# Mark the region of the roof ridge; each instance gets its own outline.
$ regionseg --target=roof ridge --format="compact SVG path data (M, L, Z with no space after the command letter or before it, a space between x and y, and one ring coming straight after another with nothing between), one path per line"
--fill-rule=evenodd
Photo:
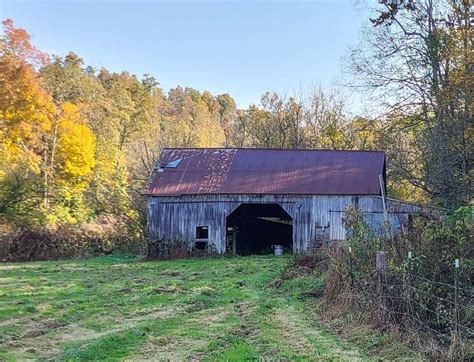
M386 151L382 150L359 150L351 149L347 150L339 149L325 149L303 148L274 148L254 147L256 148L248 147L189 147L165 147L161 150L243 150L278 151L315 151L338 152L366 152L383 153Z

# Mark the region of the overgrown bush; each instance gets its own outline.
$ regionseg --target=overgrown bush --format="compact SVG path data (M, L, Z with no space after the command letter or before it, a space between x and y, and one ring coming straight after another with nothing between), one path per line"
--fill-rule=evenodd
M346 225L349 229L346 246L333 246L327 254L329 262L325 297L329 312L336 316L346 313L351 313L362 317L361 323L371 324L378 321L379 316L376 312L380 295L380 287L375 276L375 261L377 252L383 250L387 252L389 260L387 279L382 286L386 316L384 327L403 328L408 331L424 337L419 339L422 344L430 343L431 347L436 346L436 357L464 358L470 353L466 347L466 339L472 342L473 316L472 280L473 252L471 239L472 231L472 207L463 207L441 218L427 214L415 217L408 234L377 236L364 221L361 213L356 208L349 208L346 213L347 218ZM461 269L459 275L458 299L455 303L454 278L454 259L460 259ZM408 260L408 252L412 253L412 258ZM348 245L353 250L350 255Z
M288 280L303 276L312 274L316 269L324 270L327 264L327 260L322 249L315 249L311 251L311 252L293 255L288 264L284 268L280 277L281 279Z
M131 237L126 227L109 219L102 219L91 223L80 225L59 225L53 229L42 226L28 226L21 228L13 228L4 233L0 234L0 260L9 261L21 261L46 260L107 254L116 251L139 252L143 250L143 241L139 238Z
M347 207L345 214L346 218L345 222L348 230L348 235L347 242L352 248L354 266L353 271L355 276L362 277L374 269L377 251L381 250L381 241L377 236L374 231L364 220L361 212L352 205Z
M202 250L195 248L190 247L189 243L184 241L176 240L148 240L147 247L147 259L170 260L181 259L191 257L200 257L213 255L217 254L217 250L213 244L209 244L206 249Z
M374 327L374 333L380 333L379 327L398 338L406 344L416 348L432 358L457 360L472 359L473 353L472 341L474 326L472 288L473 252L471 239L472 231L472 208L463 207L446 215L424 214L413 218L408 233L395 235L385 233L379 236L369 227L358 210L352 207L346 210L346 225L348 229L346 244L335 244L318 249L315 253L291 261L285 270L284 275L299 277L308 260L321 259L326 261L321 264L326 271L326 283L323 297L318 306L319 313L324 313L324 318L330 325L351 322L365 328ZM376 273L376 259L377 251L387 251L389 261L386 278L381 284ZM456 301L454 283L454 259L461 259ZM384 312L383 321L380 314L381 305ZM411 252L412 258L408 261L408 252Z
M473 263L472 233L473 229L472 218L472 211L471 207L462 207L447 215L444 221L438 219L425 217L416 219L411 236L415 243L411 243L414 247L414 266L418 273L440 281L444 280L453 281L453 263L455 259L459 258L463 267L472 269ZM464 283L469 282L465 278ZM469 275L462 273L466 277Z
M180 259L185 258L189 256L189 249L186 242L178 241L155 240L149 240L147 250L147 258L150 259L166 260L167 259Z

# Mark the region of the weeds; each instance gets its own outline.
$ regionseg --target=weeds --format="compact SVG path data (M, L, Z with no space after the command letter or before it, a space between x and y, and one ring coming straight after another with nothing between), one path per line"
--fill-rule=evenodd
M346 321L351 318L354 325L369 328L373 325L381 326L384 330L388 328L388 333L376 328L373 332L396 337L433 358L444 358L459 359L468 358L473 351L466 348L472 340L472 313L466 312L472 309L472 292L469 288L472 276L472 247L468 241L471 230L471 208L461 208L442 220L426 215L415 218L409 234L386 238L376 236L365 223L360 212L354 208L349 208L346 213L349 232L347 242L351 249L343 245L335 245L319 252L328 259L327 278L323 301L319 307L329 324L338 326L337 320ZM386 279L382 284L375 274L375 255L379 250L384 250L388 253L389 261ZM459 275L459 287L454 286L454 260L460 258L463 266ZM384 339L373 342L379 345L385 345ZM380 311L383 307L384 320L380 321ZM409 250L414 257L407 260ZM384 301L382 305L378 302L382 296ZM455 303L455 291L459 294Z

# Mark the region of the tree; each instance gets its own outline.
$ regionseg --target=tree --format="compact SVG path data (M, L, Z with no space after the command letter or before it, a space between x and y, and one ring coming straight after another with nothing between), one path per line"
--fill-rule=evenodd
M374 150L379 148L383 149L380 145L380 137L382 136L381 129L381 122L376 120L369 119L364 117L356 117L351 120L347 126L347 142L348 148L352 149L363 150Z
M260 108L254 105L244 112L240 111L235 122L233 136L235 144L260 147L293 148L322 148L339 149L349 147L350 143L348 131L348 121L345 115L344 103L335 91L326 93L320 89L316 89L306 98L301 95L286 97L274 93L268 92L262 96Z
M349 145L347 131L348 121L345 115L345 105L341 96L336 91L332 91L325 93L321 88L317 88L312 91L308 101L306 120L306 133L309 139L310 147L326 148L331 149L346 149Z
M95 137L90 128L81 120L81 116L78 107L71 103L63 103L61 118L59 122L57 155L58 173L66 180L70 180L76 184L82 184L85 178L92 173L95 163Z
M53 98L56 104L61 104L64 102L74 103L80 107L80 112L86 116L89 124L94 125L98 122L97 118L103 117L105 90L96 78L94 69L88 67L84 67L84 62L79 56L71 52L63 58L57 56L53 57L53 61L46 64L40 68L40 73L44 81L44 86L46 90ZM102 110L98 115L93 114L98 111Z
M170 90L168 97L169 105L165 107L162 113L164 122L163 127L163 135L167 141L165 143L170 146L179 147L219 147L224 145L225 141L225 136L224 131L219 121L219 103L207 92L201 93L195 89L178 87Z
M3 21L4 34L0 39L0 151L0 189L0 210L3 215L9 214L12 218L15 210L20 214L24 215L26 210L38 209L39 197L32 197L32 193L43 192L43 200L46 196L45 190L48 183L47 172L48 142L45 136L51 129L56 108L51 98L43 88L40 80L37 76L34 66L45 59L44 55L35 49L29 42L30 38L26 31L14 28L12 20Z
M373 26L367 30L362 44L351 52L349 64L356 80L355 85L371 91L380 100L379 105L384 111L387 131L400 133L412 128L415 139L401 154L411 153L409 164L404 161L396 164L408 166L397 170L413 185L424 190L437 203L446 207L455 207L468 201L471 195L470 188L472 173L472 121L473 117L472 86L474 79L472 68L474 62L473 45L474 34L470 20L469 0L438 0L416 1L408 0L396 2L381 1L376 10L377 16L372 20ZM406 118L403 122L391 122L401 116ZM423 165L420 173L419 165Z
M31 44L31 38L27 31L23 29L14 27L13 19L7 19L2 21L3 29L3 35L0 39L0 57L7 57L11 59L16 59L21 62L35 66L43 65L48 59L48 55L40 51Z
M26 210L32 215L37 215L31 221L42 222L51 218L55 220L58 207L67 204L66 208L78 210L76 206L72 207L71 200L81 198L82 192L87 186L87 178L92 172L94 165L95 138L92 132L82 119L77 106L67 102L61 103L66 97L56 99L56 105L45 89L43 81L34 66L38 57L44 58L29 42L29 35L23 30L14 28L12 22L7 22L5 34L2 38L2 51L0 55L0 148L2 152L0 158L0 180L2 188L0 206L0 211L11 218L26 217Z
M252 146L273 148L296 148L304 146L303 124L304 122L304 110L302 102L293 97L288 98L281 96L276 93L266 92L261 98L261 107L251 105L245 113L240 112L237 122L237 127L240 128L240 132L245 132L247 140Z
M51 136L50 152L49 181L51 187L50 196L53 200L45 211L49 223L65 222L74 223L84 221L88 218L90 208L84 203L83 192L88 188L95 164L95 137L92 131L84 122L77 106L66 101L61 107L61 111L55 123L55 131Z
M219 120L220 124L224 131L225 137L225 145L230 147L234 133L234 128L237 117L237 109L236 104L234 100L230 95L226 93L217 96L217 101L219 105Z
M10 155L16 155L15 159L19 162L25 161L30 169L36 172L40 172L42 165L42 156L47 148L43 135L51 129L52 122L56 109L51 99L41 86L31 65L19 60L0 54L0 103L1 141L7 149Z

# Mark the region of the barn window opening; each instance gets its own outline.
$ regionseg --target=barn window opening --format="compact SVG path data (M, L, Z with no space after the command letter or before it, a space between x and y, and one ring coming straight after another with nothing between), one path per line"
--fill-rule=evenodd
M196 239L208 239L209 231L208 226L197 226L196 229Z
M199 250L206 250L208 245L209 231L209 227L207 226L197 226L196 229L195 248Z
M276 246L279 245L283 247L284 251L289 252L293 251L293 221L290 215L278 204L242 204L227 217L227 252L240 255L263 254L273 254Z

